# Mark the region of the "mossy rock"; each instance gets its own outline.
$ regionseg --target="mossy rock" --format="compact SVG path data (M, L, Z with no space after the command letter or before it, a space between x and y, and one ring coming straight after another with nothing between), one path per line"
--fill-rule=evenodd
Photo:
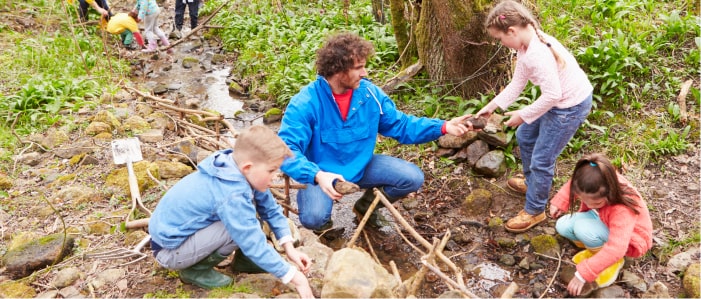
M701 298L701 285L700 281L701 263L693 263L688 266L684 273L684 276L682 282L683 287L688 298Z
M0 284L0 297L5 298L32 298L36 296L36 292L35 292L34 288L24 283L16 281L8 281Z
M3 174L0 174L0 190L6 190L12 188L13 184L11 179L7 176Z
M2 258L5 266L7 275L13 279L17 279L25 277L35 271L43 268L47 266L61 262L71 251L74 245L74 239L70 236L65 236L61 233L35 238L28 242L24 242L11 247ZM12 238L14 243L16 238Z
M548 235L538 235L540 236L533 237L530 241L530 243L536 253L547 255L553 257L557 257L558 253L560 252L560 248L559 244L554 236Z
M143 192L156 184L147 174L147 170L156 178L160 177L157 165L154 164L147 161L140 161L132 165L136 176L139 190ZM130 188L128 180L128 170L126 166L112 171L107 177L105 181L105 186L110 187L116 187L124 193L122 194L130 195Z
M478 217L487 213L491 205L492 201L492 193L485 189L474 189L463 201L463 209L465 212L466 216L471 216Z

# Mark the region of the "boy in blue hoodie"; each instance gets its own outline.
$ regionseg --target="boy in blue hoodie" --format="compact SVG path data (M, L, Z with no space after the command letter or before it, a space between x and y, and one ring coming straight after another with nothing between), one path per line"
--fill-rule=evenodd
M304 298L314 297L304 273L311 268L311 260L307 255L295 249L286 217L268 189L282 162L291 156L290 150L274 132L265 126L252 126L240 134L233 148L216 152L198 164L197 171L183 178L166 193L155 208L149 223L149 232L152 238L151 245L155 257L159 264L165 268L179 270L181 280L209 289L229 285L233 280L212 268L236 250L240 250L256 265L287 283L292 282L300 296ZM257 215L268 223L293 265L285 261L272 246L268 244Z

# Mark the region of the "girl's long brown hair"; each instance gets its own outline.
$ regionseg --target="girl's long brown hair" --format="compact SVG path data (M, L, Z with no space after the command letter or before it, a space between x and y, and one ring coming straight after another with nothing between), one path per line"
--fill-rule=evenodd
M528 9L520 3L512 0L504 0L498 4L491 10L486 19L484 24L485 28L493 28L506 33L509 27L517 26L522 27L532 26L535 30L537 36L542 43L547 45L554 57L560 69L564 68L566 63L556 50L544 38L541 33L539 24Z
M623 204L632 210L635 214L639 214L638 208L640 208L634 197L636 193L630 186L623 185L619 182L616 169L604 155L596 153L585 156L577 162L572 175L569 199L570 207L570 214L575 211L574 205L577 194L596 194L597 196L606 197L609 205Z

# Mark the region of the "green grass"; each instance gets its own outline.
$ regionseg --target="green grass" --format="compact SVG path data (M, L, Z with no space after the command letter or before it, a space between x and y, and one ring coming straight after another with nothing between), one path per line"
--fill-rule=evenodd
M0 142L10 151L20 144L12 134L13 129L19 136L42 131L51 126L70 124L72 120L71 114L82 108L93 108L103 92L113 90L116 82L126 79L129 70L128 63L110 55L105 55L103 40L95 26L83 28L74 24L76 5L65 5L64 1L48 1L32 0L12 4L15 9L22 10L34 16L35 24L27 30L14 30L21 27L5 25L0 27L0 87ZM14 24L9 19L7 24Z
M370 0L352 2L347 12L343 6L343 1L331 1L312 3L308 1L284 1L280 7L274 5L275 1L230 2L229 10L220 12L212 22L225 27L217 32L222 38L226 50L238 53L238 59L233 72L245 78L250 78L249 89L256 97L273 100L281 107L285 107L289 99L305 85L315 79L314 54L329 32L346 31L355 32L373 41L376 49L376 54L368 64L372 79L381 79L384 74L381 67L395 62L398 56L393 36L388 27L375 24L370 13ZM207 8L219 6L222 0L207 1ZM372 71L376 66L378 71Z

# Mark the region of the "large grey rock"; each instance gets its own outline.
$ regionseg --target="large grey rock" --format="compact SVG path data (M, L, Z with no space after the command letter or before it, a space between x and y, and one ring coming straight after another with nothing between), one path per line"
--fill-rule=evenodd
M676 255L669 259L667 263L667 269L671 274L675 274L683 271L693 262L699 261L701 251L698 246L694 246L689 249Z
M485 176L494 178L502 176L506 170L505 156L503 152L499 150L495 150L489 152L481 157L474 166L474 170L478 173L485 175Z

